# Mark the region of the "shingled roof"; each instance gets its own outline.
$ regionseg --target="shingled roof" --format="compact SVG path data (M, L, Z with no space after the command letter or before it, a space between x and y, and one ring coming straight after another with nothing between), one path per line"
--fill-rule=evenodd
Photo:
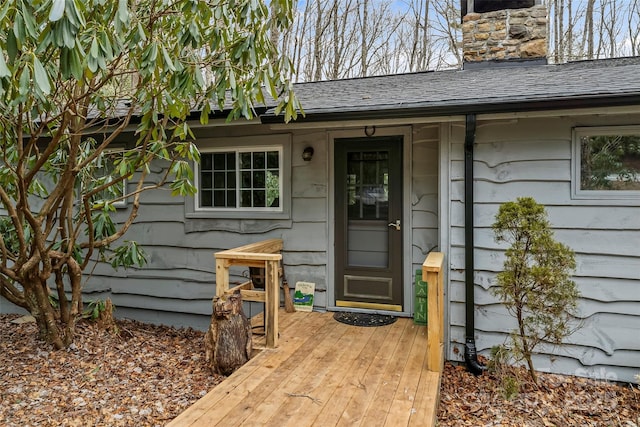
M563 64L537 65L520 64L509 66L484 66L470 69L415 73L296 84L294 90L306 114L302 121L357 119L483 113L627 105L640 105L640 57L575 62ZM282 117L276 117L271 109L261 116L264 122L282 121Z

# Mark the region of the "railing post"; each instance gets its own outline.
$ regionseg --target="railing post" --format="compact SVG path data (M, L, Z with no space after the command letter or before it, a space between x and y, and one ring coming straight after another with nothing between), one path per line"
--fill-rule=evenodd
M216 296L222 296L229 288L229 261L226 259L220 259L216 258L215 262L216 266Z
M444 263L444 254L439 252L432 252L428 254L422 267L423 278L426 278L428 291L427 298L427 370L441 373L444 361L443 349L444 351L444 300L443 277L442 270Z
M265 302L265 310L264 314L266 342L267 347L276 347L278 340L278 314L280 295L279 285L280 265L282 258L281 252L283 248L282 239L270 239L215 253L216 275L216 296L222 296L227 293L239 290L244 300ZM264 268L265 272L265 290L252 289L251 281L229 288L229 268L236 265Z
M279 297L279 274L278 270L280 262L271 260L266 262L265 277L266 277L265 290L266 294L265 311L265 320L266 342L267 347L276 348L278 341L278 319Z

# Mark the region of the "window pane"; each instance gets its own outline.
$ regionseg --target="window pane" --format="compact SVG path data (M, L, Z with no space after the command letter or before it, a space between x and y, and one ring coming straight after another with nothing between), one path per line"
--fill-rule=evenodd
M222 190L217 190L215 191L214 192L214 206L217 207L228 207L225 203L225 195L226 191Z
M226 176L227 182L227 188L231 189L235 189L236 187L236 175L235 171L231 172L227 172L227 178Z
M118 171L118 162L124 158L123 152L111 152L105 151L97 160L95 172L90 182L82 186L85 190L89 191L104 185L110 185L98 193L92 196L92 202L103 201L112 201L115 206L122 206L126 205L126 200L115 200L120 198L126 194L126 179L119 181L120 175Z
M236 201L236 192L234 191L227 191L227 206L230 207L235 207L237 206Z
M212 154L202 153L201 156L201 170L211 170L212 168Z
M613 191L624 190L640 190L640 135L600 135L598 136L584 136L580 138L580 154L581 158L580 173L580 189L585 190L609 190Z
M215 172L214 177L215 178L214 183L214 188L218 189L222 189L227 188L225 179L226 173L224 172Z
M257 152L253 153L253 169L264 169L266 165L265 158L265 153L263 152Z
M240 168L243 169L250 169L251 167L251 153L240 153Z
M215 153L213 157L213 169L216 170L225 170L227 166L226 164L226 160L227 154L223 153Z
M256 207L265 207L266 205L266 196L265 198L266 192L263 190L254 190L253 193L253 206Z
M241 188L244 189L248 189L252 187L251 176L251 172L249 171L243 171L241 174Z
M348 213L349 219L366 220L376 220L388 218L388 152L349 152L347 156L348 185L347 190Z
M203 189L208 189L212 188L212 173L210 172L203 172L201 175L202 183L202 185L201 183Z
M276 151L272 151L267 153L267 168L272 169L278 169L279 167L279 153Z
M200 204L201 206L206 207L211 207L212 205L212 195L211 191L201 191L200 194L201 199Z
M241 200L241 207L252 207L252 205L251 190L243 190L240 192Z
M236 152L229 152L227 153L226 154L226 165L227 169L235 169L236 165Z
M259 189L260 188L265 188L265 171L254 171L253 174L253 188Z
M267 198L266 204L270 207L280 207L279 199L280 201L280 192L279 171L275 170L276 171L268 171L266 175L266 180Z

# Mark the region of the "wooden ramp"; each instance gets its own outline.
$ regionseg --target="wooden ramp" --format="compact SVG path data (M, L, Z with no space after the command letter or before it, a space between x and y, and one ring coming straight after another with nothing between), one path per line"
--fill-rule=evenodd
M346 325L335 321L332 313L279 312L280 334L278 348L263 348L246 364L171 422L170 427L205 426L430 426L435 425L439 393L441 372L431 372L426 369L427 349L427 327L414 325L411 319L400 318L392 325L377 327L358 327ZM256 346L260 346L261 338L255 337Z

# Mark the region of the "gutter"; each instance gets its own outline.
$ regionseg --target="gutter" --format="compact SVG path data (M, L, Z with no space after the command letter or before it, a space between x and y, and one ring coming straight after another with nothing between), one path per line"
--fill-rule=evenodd
M465 344L464 357L469 371L476 375L482 374L486 367L478 361L475 343L475 322L474 313L475 309L474 280L475 265L474 254L475 243L474 238L474 194L473 190L474 180L474 150L476 127L476 114L466 114L466 120L464 153L465 221L465 313L466 317L465 326Z
M495 100L491 102L480 103L471 101L462 103L454 101L431 103L410 106L406 104L373 106L368 105L319 109L315 113L311 110L307 112L306 116L297 118L294 123L326 121L332 121L396 119L423 117L508 113L547 110L578 109L626 106L637 106L640 102L640 93L614 94L606 94L538 99L525 99L517 101L507 101ZM267 109L264 114L259 115L262 124L275 124L284 123L283 114L275 115L272 109ZM304 99L300 101L304 109Z

